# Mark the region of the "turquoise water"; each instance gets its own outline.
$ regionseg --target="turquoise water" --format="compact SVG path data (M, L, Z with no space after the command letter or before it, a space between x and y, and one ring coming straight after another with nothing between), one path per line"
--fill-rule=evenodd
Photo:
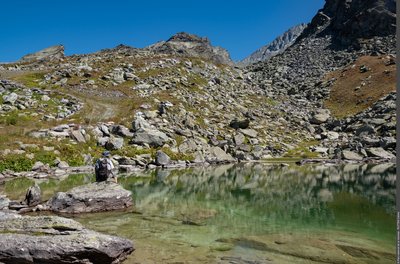
M265 164L240 164L213 167L176 170L158 170L138 172L131 175L121 175L119 181L125 188L132 191L136 206L127 211L90 214L73 217L88 227L103 232L130 238L135 242L136 250L125 263L394 263L396 233L395 210L395 168L394 164L368 165L339 165L285 166ZM68 186L83 184L93 179L91 175L82 175L63 182L42 182L41 185L47 193Z

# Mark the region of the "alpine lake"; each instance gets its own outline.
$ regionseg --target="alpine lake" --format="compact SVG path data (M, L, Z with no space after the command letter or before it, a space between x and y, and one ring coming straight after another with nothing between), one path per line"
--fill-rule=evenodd
M88 228L101 232L128 238L133 241L136 249L124 263L281 263L363 263L374 264L395 262L396 226L395 208L396 182L396 165L389 163L379 164L311 165L247 163L183 169L139 171L131 174L119 175L119 183L132 192L135 205L130 210L65 216L77 220ZM94 181L94 175L71 175L62 179L47 179L35 180L41 188L43 199L48 199L58 191L66 191L76 186ZM17 178L0 184L0 193L6 194L10 199L22 200L27 189L34 181L26 178Z

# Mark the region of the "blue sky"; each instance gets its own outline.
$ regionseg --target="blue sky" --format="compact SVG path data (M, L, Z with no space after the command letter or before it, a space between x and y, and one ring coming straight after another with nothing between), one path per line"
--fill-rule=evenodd
M141 48L161 40L165 40L177 32L183 31L207 37L211 40L212 44L224 47L230 52L232 59L239 60L247 56L260 47L270 42L276 37L291 27L302 22L308 23L316 13L324 5L324 0L273 0L249 0L241 1L203 0L199 1L183 0L163 0L142 1L115 0L111 1L73 0L15 0L13 1L2 1L2 15L0 30L0 61L4 62L15 61L24 55L52 45L63 44L67 55L94 52L104 48L111 48L119 44L124 44Z

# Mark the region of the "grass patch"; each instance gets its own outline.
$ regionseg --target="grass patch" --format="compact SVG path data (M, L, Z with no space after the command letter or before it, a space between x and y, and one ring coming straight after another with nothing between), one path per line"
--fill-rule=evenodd
M39 82L40 82L45 79L44 78L45 73L43 72L31 72L33 73L28 73L14 77L13 80L20 82L26 86L29 87L35 87L39 86Z
M310 151L310 147L318 144L319 142L315 140L311 140L313 141L304 141L298 144L297 147L287 151L287 153L285 153L283 157L292 158L318 158L319 156L319 154L315 152Z
M29 159L24 155L26 154L11 154L4 156L0 156L0 172L2 172L6 170L11 170L17 172L26 171L30 171L34 163L34 161Z
M161 148L160 150L164 152L166 154L173 160L193 161L194 159L193 155L189 154L187 154L179 152L174 152L169 148Z

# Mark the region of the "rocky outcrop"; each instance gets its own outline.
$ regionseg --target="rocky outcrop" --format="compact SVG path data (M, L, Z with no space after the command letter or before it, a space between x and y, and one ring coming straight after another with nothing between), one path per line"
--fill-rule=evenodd
M396 26L396 4L395 0L350 0L346 1L336 0L328 0L323 7L313 19L309 26L302 37L306 37L315 32L321 35L331 34L340 45L353 45L358 43L357 39L362 38L372 38L378 36L382 37L395 34Z
M133 202L132 201L131 192L122 188L120 185L112 182L102 182L98 183L94 183L77 187L65 193L63 192L59 192L48 201L45 207L51 211L65 213L82 213L106 211L125 209L131 206Z
M32 217L0 212L0 262L5 263L56 263L107 264L120 263L127 258L128 255L134 251L132 241L114 236L104 235L100 233L86 229L79 223L71 219L53 216L44 216Z
M210 60L218 64L225 64L232 65L233 63L228 52L224 48L212 46L208 38L203 37L183 32L181 32L176 34L166 41L159 42L155 44L148 47L147 49L157 53L172 54L176 54L194 57L199 57Z
M26 62L43 61L56 60L60 59L64 57L64 46L62 45L55 45L57 46L52 46L39 51L31 54L26 55L21 58L19 62L25 63Z
M264 46L257 50L249 56L242 60L239 64L245 66L257 62L266 61L272 57L283 52L294 43L297 38L303 31L307 25L302 23L291 28L278 37L270 43Z

